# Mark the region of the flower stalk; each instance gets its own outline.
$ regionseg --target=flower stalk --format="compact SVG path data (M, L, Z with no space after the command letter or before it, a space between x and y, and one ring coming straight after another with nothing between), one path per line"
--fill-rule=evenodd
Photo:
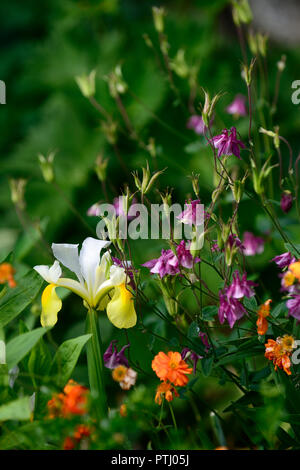
M107 416L108 411L107 398L105 388L104 372L103 351L101 338L98 321L98 313L92 308L88 310L86 322L86 333L93 335L87 344L87 356L88 374L91 393L91 396L95 405L96 413L97 417L99 420Z

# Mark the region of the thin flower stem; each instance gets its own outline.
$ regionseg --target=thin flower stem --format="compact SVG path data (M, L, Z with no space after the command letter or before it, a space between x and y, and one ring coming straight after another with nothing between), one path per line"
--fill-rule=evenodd
M107 398L105 388L104 372L103 351L101 337L99 327L97 311L92 308L88 310L86 322L86 333L92 335L87 344L87 358L88 372L91 395L95 405L96 413L98 420L99 420L107 416L108 411L107 402Z
M172 405L170 402L168 402L172 418L173 424L176 431L177 429L177 425L175 416Z

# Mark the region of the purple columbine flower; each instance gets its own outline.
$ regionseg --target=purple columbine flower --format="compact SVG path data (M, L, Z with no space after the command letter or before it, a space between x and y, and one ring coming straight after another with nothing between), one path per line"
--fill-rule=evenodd
M159 258L151 260L141 265L148 268L152 274L158 274L162 279L166 275L175 275L180 273L179 265L178 260L176 256L171 249L166 250L162 250Z
M201 261L198 257L193 258L191 253L184 240L182 240L176 248L176 254L170 249L161 251L161 256L156 259L151 260L141 265L148 268L152 274L159 274L162 279L166 275L175 275L180 273L180 266L185 267L183 268L192 269L193 263L197 263Z
M216 136L208 141L218 150L218 157L221 157L223 155L234 155L240 159L241 159L240 154L240 148L246 148L242 141L237 139L237 131L235 127L232 127L230 130L224 129L221 134Z
M294 258L290 252L286 252L282 254L275 257L272 260L270 260L275 262L279 268L284 269L284 268L289 266L292 263L296 261L295 256Z
M187 128L190 129L194 130L195 133L199 135L204 135L207 130L207 128L204 123L202 116L198 115L192 115L189 119L187 123Z
M285 191L281 196L280 206L283 212L287 213L291 210L293 202L293 198L292 194L288 191Z
M262 253L264 250L264 240L260 237L256 237L253 233L249 232L244 232L243 239L243 250L242 250L245 256L251 256Z
M205 213L205 212L202 205L200 200L199 199L197 200L193 200L189 203L187 203L186 202L184 211L180 213L177 217L177 218L181 223L189 225L193 225L197 226L202 224L204 219Z
M200 355L195 352L189 348L184 348L181 353L181 356L184 361L185 357L186 359L190 359L193 363L193 370L194 376L196 373L196 369L198 361L198 360L203 358L204 357Z
M123 216L125 216L124 208L123 203L125 196L119 196L113 199L113 205L115 209L115 211L116 217ZM131 216L127 214L127 219L130 220L134 219L135 217L136 216ZM135 198L132 199L132 204L130 205L133 205L137 203L137 199Z
M118 353L117 349L117 345L118 341L116 340L112 340L109 346L103 355L104 364L106 368L113 369L114 369L120 365L124 365L125 367L129 367L129 363L128 360L124 354L125 350L130 347L130 343L122 347L122 348Z
M203 344L205 347L205 352L207 353L211 347L211 345L209 343L207 334L203 332L199 332L198 336L201 340Z
M225 292L220 291L219 295L220 299L220 303L218 313L219 320L222 325L226 319L228 321L230 328L234 328L233 327L236 321L243 317L246 312L245 308L239 300L234 298L228 297L225 288Z
M220 302L218 314L220 323L224 323L226 318L228 322L231 329L236 321L243 317L246 312L245 308L240 301L245 297L249 298L255 295L253 288L256 284L252 281L248 281L246 273L245 272L241 278L238 271L235 271L233 275L233 280L230 286L226 287L221 291L219 293Z
M233 280L231 284L228 288L226 292L227 292L227 296L234 299L240 299L244 297L248 297L249 298L255 295L255 293L252 288L256 285L253 281L249 281L248 282L246 273L245 272L241 278L240 275L238 271L236 270L233 274Z
M185 268L190 269L193 267L193 263L197 263L201 261L199 257L193 258L188 246L188 249L186 243L183 239L177 246L176 249L177 258L180 265Z
M227 113L235 115L239 117L240 116L245 116L247 115L247 111L245 103L246 99L245 95L237 94L232 103L226 108Z
M289 311L289 315L293 316L295 318L299 321L300 321L300 295L294 295L293 297L289 299L286 303L286 305Z

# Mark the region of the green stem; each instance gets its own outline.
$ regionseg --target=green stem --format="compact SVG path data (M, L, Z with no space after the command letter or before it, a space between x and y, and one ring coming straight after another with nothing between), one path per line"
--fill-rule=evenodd
M177 425L174 413L173 408L170 402L168 402L172 418L173 424L176 431L177 429Z
M97 313L93 308L88 311L86 322L86 333L93 335L87 344L87 356L88 372L91 394L95 406L98 419L100 419L106 416L108 411L107 400L105 389L104 372L104 367L102 345L98 321L98 317Z

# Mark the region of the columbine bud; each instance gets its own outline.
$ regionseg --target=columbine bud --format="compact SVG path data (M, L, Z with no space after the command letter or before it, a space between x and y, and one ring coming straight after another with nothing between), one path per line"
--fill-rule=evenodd
M206 127L209 127L210 121L213 114L214 108L217 102L220 98L223 95L219 93L212 98L214 99L210 100L209 94L204 90L205 99L204 106L202 112L202 118L204 123Z
M293 197L290 191L287 190L283 192L283 193L281 196L280 206L283 212L287 213L291 210L293 202Z
M55 152L51 152L47 157L45 157L41 154L38 155L38 159L40 164L40 168L44 179L47 183L50 183L54 181L54 174L53 163L55 155Z
M152 11L154 23L154 26L156 30L158 33L162 33L164 30L164 17L166 14L165 9L162 7L152 7Z
M117 139L117 123L113 121L107 122L103 121L101 124L101 128L107 139L110 144L113 145L116 143Z
M23 209L24 209L26 205L24 197L25 191L25 187L27 183L27 180L23 179L11 179L9 183L10 183L11 197L12 201L18 208Z
M128 87L126 82L124 81L122 73L121 67L119 64L118 67L117 65L112 73L106 78L108 82L109 86L110 93L113 98L116 98L119 94L123 94L127 91Z
M248 0L231 0L232 2L232 11L234 23L238 26L242 24L249 24L253 19L253 17L251 9L249 5Z
M196 174L192 173L192 176L189 178L191 178L193 190L197 198L200 199L199 192L200 194L199 181L199 174Z
M132 173L134 178L135 184L137 188L142 194L146 194L151 188L156 180L165 170L166 169L159 171L155 172L151 178L150 177L150 173L149 164L147 160L147 167L142 169L143 174L142 181L139 180L138 173L136 172Z
M106 180L106 171L108 163L108 159L103 159L102 155L99 155L96 160L95 165L95 171L100 181L103 182Z
M257 33L257 40L259 53L264 57L266 57L267 50L267 46L268 36L265 34Z
M185 52L183 49L179 49L175 57L171 62L170 64L171 68L178 76L182 78L186 78L189 74L189 68L186 62L185 57Z
M92 70L89 75L76 76L75 79L77 84L80 89L82 94L86 97L89 98L95 95L95 83L96 71Z
M250 66L243 64L242 67L242 77L245 81L248 87L251 85L252 81L252 74L254 65L256 60L252 58L250 64Z
M233 195L236 202L239 203L243 194L243 190L244 186L242 182L238 180L235 180L232 189Z
M275 125L274 130L275 131L271 131L267 130L262 127L260 127L259 132L273 138L274 145L277 150L280 146L279 131L279 127Z
M286 56L284 55L282 55L281 60L277 62L277 67L280 72L283 72L286 66Z

